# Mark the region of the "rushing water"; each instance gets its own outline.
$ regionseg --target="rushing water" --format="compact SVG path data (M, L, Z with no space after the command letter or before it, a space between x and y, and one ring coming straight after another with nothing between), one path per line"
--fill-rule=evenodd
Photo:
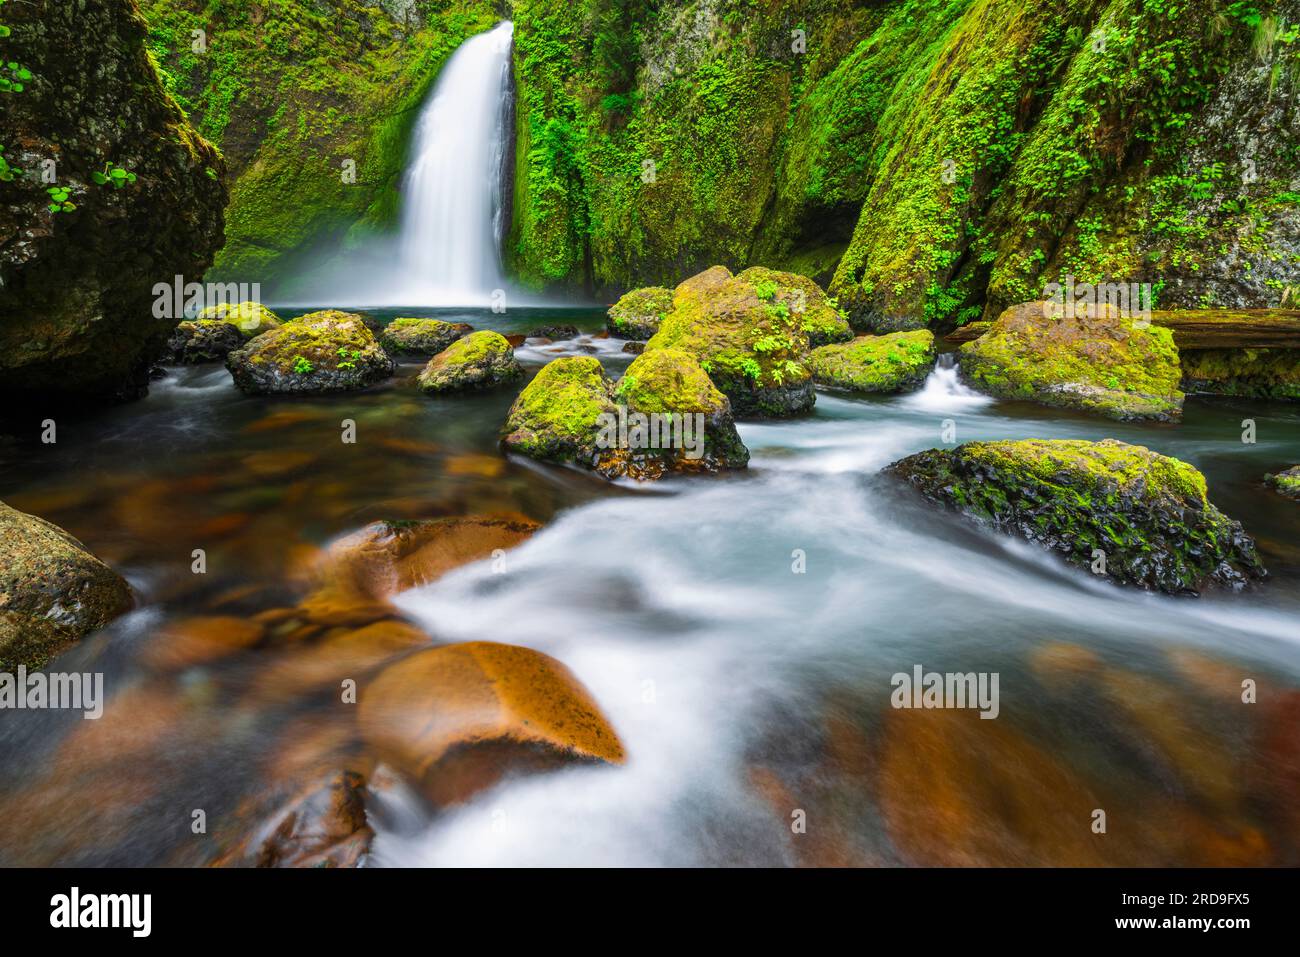
M302 596L302 562L329 539L374 519L521 512L547 526L512 554L505 577L478 563L399 597L400 607L437 642L485 639L535 647L565 662L589 688L625 742L628 763L509 779L463 805L432 816L391 782L373 796L374 864L1138 864L1297 863L1300 717L1300 510L1262 485L1262 474L1300 460L1300 412L1295 405L1190 398L1180 426L1120 424L972 395L943 367L913 395L865 400L822 393L810 418L740 425L753 457L748 473L633 489L501 456L495 438L515 390L440 400L419 395L408 364L390 384L363 394L315 400L241 397L219 366L172 370L145 401L62 425L57 447L26 440L5 449L0 498L63 525L132 579L142 607L59 659L59 670L104 670L110 691L133 703L94 722L27 712L0 720L0 863L208 863L213 847L189 833L190 808L206 808L217 832L251 828L246 802L315 758L331 760L338 709L288 680L300 667L290 653L260 646L212 663L174 667L163 652L169 623L200 614L244 619ZM1273 578L1252 593L1179 599L1114 588L1041 552L937 514L878 474L885 463L940 442L946 419L962 440L1032 437L1121 438L1191 461L1206 473L1213 499L1256 537ZM925 670L999 673L1001 715L892 710L890 677L920 664ZM631 359L613 341L589 334L565 343L530 342L518 352L530 370L558 354L597 354L614 375ZM480 313L463 318L511 334L559 319L597 330L598 314ZM190 574L191 549L207 548L209 574ZM342 418L358 422L357 446L337 441ZM1258 682L1258 704L1240 702L1244 678ZM1240 441L1244 418L1255 419L1258 442ZM1106 812L1107 833L1093 833L1096 810Z

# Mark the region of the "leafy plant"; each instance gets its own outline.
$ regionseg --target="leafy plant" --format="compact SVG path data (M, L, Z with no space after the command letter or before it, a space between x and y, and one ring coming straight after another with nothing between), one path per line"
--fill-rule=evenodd
M76 211L77 206L69 200L70 191L67 187L53 186L47 189L50 199L48 208L53 213L64 212L68 213Z
M337 365L337 369L342 370L356 369L356 360L361 359L361 352L358 350L350 349L346 347L341 347L336 351L341 360Z
M16 176L21 174L22 170L17 167L10 166L3 155L4 147L0 145L0 181L7 182L12 181Z
M0 70L0 92L21 92L24 88L24 83L32 79L32 74L28 69L13 61L7 61Z
M105 163L103 171L92 172L92 180L99 185L111 185L116 189L122 188L129 183L136 183L136 174L109 161Z
M304 375L311 373L314 369L312 362L305 357L299 355L295 357L292 370L295 374Z

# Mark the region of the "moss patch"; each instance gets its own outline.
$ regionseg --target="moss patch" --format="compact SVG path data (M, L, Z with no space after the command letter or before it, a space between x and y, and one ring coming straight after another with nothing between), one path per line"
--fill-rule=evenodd
M877 336L863 336L845 344L829 345L813 350L804 360L818 384L865 393L892 393L910 390L919 386L934 367L936 354L933 335L927 329Z
M443 351L431 359L418 378L420 390L429 394L489 388L521 378L523 372L508 341L501 334L490 331L478 331L457 339Z

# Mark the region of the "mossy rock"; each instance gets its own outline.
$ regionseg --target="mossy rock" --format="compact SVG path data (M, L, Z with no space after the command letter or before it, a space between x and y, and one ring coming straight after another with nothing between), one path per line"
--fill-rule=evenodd
M215 320L232 324L247 338L253 338L263 333L279 327L283 324L276 314L259 303L248 301L235 304L223 303L205 308L196 317L201 320Z
M1169 330L1122 315L1112 307L1081 309L1075 314L1054 314L1049 303L1031 302L1005 309L987 332L959 349L961 375L985 393L1005 398L1032 400L1046 405L1094 412L1119 420L1152 419L1174 422L1180 418L1184 394L1178 389L1181 376L1179 354Z
M632 340L647 340L657 333L663 318L672 307L673 291L659 285L635 289L623 295L607 312L607 328L611 335Z
M1205 479L1194 466L1140 447L1108 439L1098 442L1075 440L1035 440L968 443L951 450L932 450L912 455L888 467L887 471L906 480L929 501L954 509L976 522L1050 548L1072 564L1095 570L1099 552L1104 554L1104 573L1112 582L1175 594L1196 594L1209 587L1239 588L1265 575L1252 540L1237 523L1208 502Z
M539 460L591 468L595 466L599 451L596 444L602 416L616 414L612 385L598 360L592 356L558 358L546 364L522 391L510 409L503 431L502 443L506 450Z
M432 648L403 657L368 682L359 702L358 719L363 738L381 759L401 773L437 806L459 803L510 773L544 771L578 763L623 764L626 755L617 734L587 689L562 663L538 651L510 645L477 641Z
M431 394L491 388L521 378L523 371L509 342L501 334L490 331L479 331L456 340L444 350L432 358L418 377L419 388L427 394Z
M758 287L721 266L715 266L679 284L674 291L672 310L666 315L658 331L647 344L646 353L659 349L677 349L694 355L719 389L728 396L737 417L783 417L807 413L816 402L811 375L799 359L808 351L809 341L799 318L787 303L762 298Z
M798 322L811 348L851 341L853 332L846 317L815 281L797 273L776 270L760 266L753 266L738 274L736 278L754 285L761 301L787 307Z
M183 364L194 364L224 361L230 352L243 346L246 340L239 328L226 321L201 319L180 322L168 343L168 354L172 362Z
M1266 399L1300 400L1300 349L1242 348L1238 349L1206 349L1181 351L1182 389L1190 393L1204 393Z
M1296 465L1275 474L1265 475L1266 482L1278 492L1293 499L1300 500L1300 465Z
M227 365L238 388L249 394L335 393L363 389L390 376L394 369L394 363L359 316L334 309L308 314L261 335L227 356Z
M58 526L0 503L0 671L10 672L22 665L35 670L77 639L103 626L133 606L133 597L125 580L87 550L82 544Z
M580 335L580 331L576 326L569 324L549 324L533 328L527 333L526 338L542 338L554 341L574 339Z
M602 462L602 471L644 480L660 478L665 472L714 472L748 467L749 453L738 436L728 398L718 390L693 355L679 350L664 349L645 352L631 363L613 392L615 402L625 409L627 428L619 427L616 441L611 442L613 430L607 431L600 443L603 449L616 451L612 461Z
M380 343L391 355L398 356L408 355L432 357L445 350L455 341L473 332L473 327L466 323L452 323L429 318L397 317L382 328L378 335Z
M823 346L809 353L804 360L817 384L864 393L894 393L912 390L920 386L935 365L936 353L933 335L927 329L879 336L861 336L848 343Z

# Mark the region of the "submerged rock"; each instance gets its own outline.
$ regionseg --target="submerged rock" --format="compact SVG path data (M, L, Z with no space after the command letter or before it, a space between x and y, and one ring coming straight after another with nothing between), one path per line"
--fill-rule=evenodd
M523 371L509 342L499 332L479 331L458 339L443 351L432 358L418 377L419 388L427 394L485 389L521 378Z
M510 451L544 461L589 468L607 478L657 479L670 472L709 472L745 468L750 455L738 436L727 397L716 387L693 356L683 351L663 349L645 352L631 363L617 386L606 376L598 360L588 357L561 358L548 363L519 395L511 409L503 433L503 446Z
M435 319L400 317L394 319L379 332L379 339L384 348L393 355L434 356L449 347L453 342L473 332L473 327L466 323L451 323Z
M379 756L410 780L436 805L457 804L509 773L546 770L576 763L623 764L625 752L617 735L585 687L561 662L531 649L489 642L468 642L413 653L385 669L362 689L358 717L363 737Z
M298 393L328 393L363 389L391 375L395 364L358 316L333 309L308 314L259 336L228 356L227 364L237 387L249 394Z
M196 318L200 320L214 320L231 324L239 330L245 338L252 338L281 326L282 322L273 312L258 302L247 301L236 304L223 303L209 307L201 311Z
M535 328L527 334L527 338L544 338L552 340L565 340L575 338L581 333L575 326L567 324L555 324Z
M1265 475L1265 481L1280 493L1292 498L1300 499L1300 465L1296 465L1275 474Z
M694 356L720 390L728 396L737 417L784 417L806 413L816 401L810 374L798 359L809 349L809 338L802 328L801 319L787 303L778 301L767 270L746 272L758 278L758 285L732 273L723 266L716 266L681 283L674 291L673 306L645 350L678 349Z
M933 336L927 329L879 336L861 336L845 344L827 345L813 350L804 359L817 384L866 393L893 393L919 388L935 365L936 355Z
M87 550L79 541L53 524L0 503L0 671L12 671L22 664L31 669L39 668L74 641L103 626L133 606L133 597L125 580Z
M347 868L356 866L364 859L375 834L368 824L365 806L365 775L349 769L307 786L259 825L256 831L216 862L218 866L293 867Z
M148 51L146 26L135 3L122 0L86 0L78 3L9 3L4 6L3 70L5 82L0 138L6 170L0 221L0 393L32 393L76 403L89 398L134 398L147 390L149 370L181 316L182 303L161 303L155 286L171 287L174 277L197 283L222 243L225 163L216 147L201 137L165 90ZM58 189L62 198L53 203L50 191ZM41 174L56 171L55 184Z
M230 352L243 346L246 338L235 325L224 321L201 319L181 322L177 327L168 343L168 353L171 361L182 364L195 364L225 360Z
M956 510L979 523L1048 547L1072 564L1103 571L1111 581L1174 594L1196 594L1207 587L1239 588L1265 575L1252 541L1239 523L1227 517L1208 501L1204 476L1191 465L1143 448L1108 439L1100 442L1072 440L1037 440L969 443L950 450L929 450L893 463L887 471L904 479L931 501Z
M657 333L663 318L672 307L673 291L663 287L654 286L635 289L622 296L607 312L607 328L611 335L632 340L647 340Z
M998 397L1034 400L1047 405L1095 412L1120 420L1142 419L1177 420L1181 415L1183 393L1178 388L1181 375L1178 353L1169 330L1121 315L1112 307L1081 308L1076 314L1049 315L1050 304L1035 301L1008 308L981 337L960 347L960 368L964 377L981 390Z

